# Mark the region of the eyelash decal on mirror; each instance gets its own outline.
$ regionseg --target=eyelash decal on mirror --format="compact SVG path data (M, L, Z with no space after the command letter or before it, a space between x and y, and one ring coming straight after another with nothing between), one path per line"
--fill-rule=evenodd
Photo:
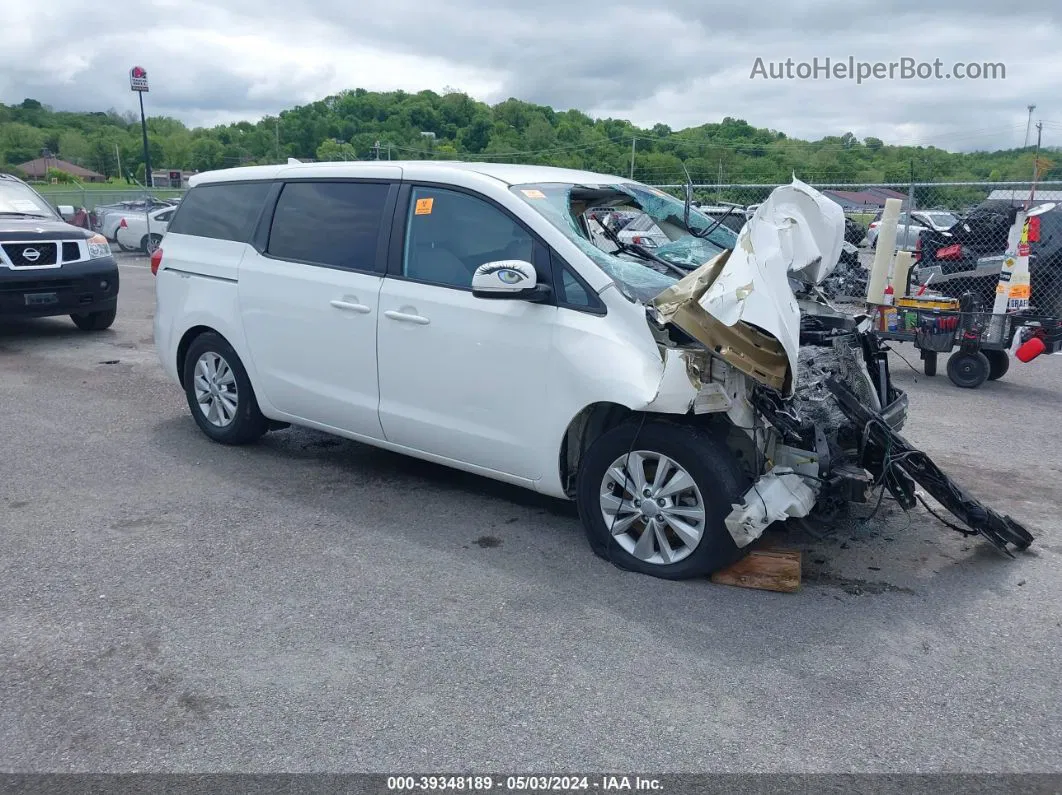
M500 281L510 284L516 284L521 278L526 279L531 279L522 269L508 265L492 265L482 271L487 274L493 274L497 273Z

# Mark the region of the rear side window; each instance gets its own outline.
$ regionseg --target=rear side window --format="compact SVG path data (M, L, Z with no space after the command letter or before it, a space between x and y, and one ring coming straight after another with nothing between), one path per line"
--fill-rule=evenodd
M390 188L389 184L375 183L297 181L286 184L281 193L274 213L267 251L271 257L346 269L370 271L376 269L377 243L379 239L384 210Z
M243 242L248 242L271 187L269 182L255 183L223 183L203 185L192 188L182 201L168 230L171 233Z

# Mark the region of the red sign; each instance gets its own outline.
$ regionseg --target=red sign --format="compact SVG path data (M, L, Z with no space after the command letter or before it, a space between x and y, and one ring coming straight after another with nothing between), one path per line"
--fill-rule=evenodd
M1030 248L1028 243L1021 243L1018 247L1018 257L1028 257L1030 252Z
M148 81L147 71L143 67L135 66L130 69L130 86L131 90L141 92L149 92Z

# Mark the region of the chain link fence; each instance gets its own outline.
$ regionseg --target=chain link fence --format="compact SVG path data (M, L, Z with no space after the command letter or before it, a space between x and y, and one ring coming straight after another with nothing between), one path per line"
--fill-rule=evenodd
M920 292L970 302L984 312L1023 310L1062 319L1062 181L1045 181L1034 185L1029 182L924 182L864 184L813 184L842 207L846 217L845 252L825 287L833 296L864 297L885 203L891 197L903 204L897 227L896 249L910 252L915 260L906 285L897 286L900 294ZM778 184L748 184L694 184L693 195L701 210L737 231ZM75 188L44 191L52 205L82 207L99 217L126 209L143 209L144 189L106 190ZM150 191L155 199L168 200L182 197L184 190L156 188ZM1021 235L1012 235L1019 212L1027 212L1030 217ZM657 184L658 188L682 195L686 187L680 184Z
M871 184L813 184L842 207L846 217L845 248L841 261L825 286L832 296L865 296L886 200L892 198L902 201L894 249L911 253L914 261L905 285L894 286L898 295L931 295L963 302L974 311L989 313L1022 312L1062 318L1062 181L1039 182L958 182ZM696 184L692 192L702 211L736 230L778 184ZM681 195L685 185L664 184L654 186ZM1020 211L1030 216L1022 230L1015 227Z
M82 207L91 212L99 208L112 206L127 202L142 202L145 198L145 190L141 188L111 190L95 189L90 187L55 190L35 186L54 207L71 206L76 209ZM150 191L152 196L159 199L167 199L180 198L186 191L182 189L169 189L155 188Z

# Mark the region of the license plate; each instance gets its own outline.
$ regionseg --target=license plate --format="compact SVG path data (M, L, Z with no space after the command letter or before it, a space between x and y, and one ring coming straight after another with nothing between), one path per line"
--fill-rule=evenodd
M43 293L25 294L24 298L26 306L44 306L58 303L58 295L55 291L48 293Z

